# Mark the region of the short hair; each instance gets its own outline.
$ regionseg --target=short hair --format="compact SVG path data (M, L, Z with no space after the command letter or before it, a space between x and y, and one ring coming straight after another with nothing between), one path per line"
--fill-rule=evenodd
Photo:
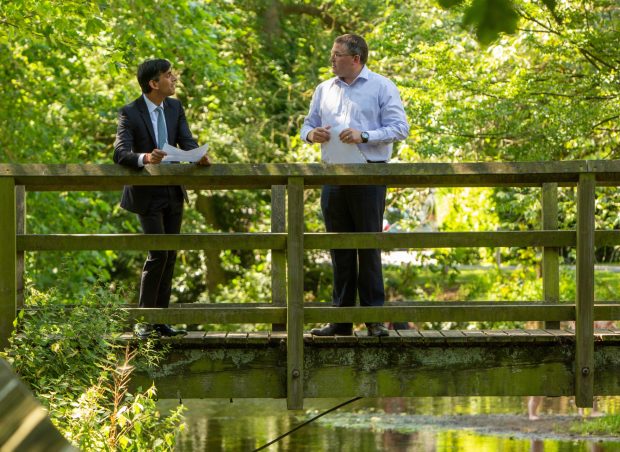
M149 59L140 64L137 70L137 78L143 93L149 93L152 89L149 83L152 80L158 81L161 74L166 72L171 68L171 63L165 59Z
M354 55L359 55L361 63L365 65L367 61L368 57L368 47L366 42L361 36L354 34L347 34L339 36L335 39L335 43L345 45L347 49L349 54Z

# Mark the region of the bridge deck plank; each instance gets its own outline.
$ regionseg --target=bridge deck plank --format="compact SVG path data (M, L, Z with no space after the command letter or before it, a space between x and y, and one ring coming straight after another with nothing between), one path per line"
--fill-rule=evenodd
M417 330L414 329L410 330L397 330L397 332L400 336L403 339L411 337L420 338L422 337L419 331Z
M495 342L501 343L546 342L557 342L574 341L575 336L573 330L529 329L523 329L501 330L402 330L396 331L390 330L389 336L380 338L367 336L366 330L357 331L351 336L313 336L308 333L304 334L304 341L305 345L334 346L352 345L367 346L380 344L441 344L448 343L461 344ZM286 340L286 332L212 332L190 331L186 337L162 338L161 341L180 343L187 345L200 345L229 347L253 345L276 345ZM596 342L620 342L620 329L596 329L594 334ZM123 342L137 340L131 332L126 332L118 336L118 341Z

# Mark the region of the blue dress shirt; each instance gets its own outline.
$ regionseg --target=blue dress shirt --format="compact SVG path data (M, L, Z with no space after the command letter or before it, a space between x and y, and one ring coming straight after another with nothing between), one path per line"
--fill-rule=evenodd
M307 137L312 128L330 126L345 126L369 133L369 142L356 145L368 161L388 161L392 153L392 142L403 140L409 135L409 127L397 86L387 78L373 72L364 66L357 78L349 85L338 77L334 77L320 84L315 91L310 106L309 112L305 119L300 133L303 140L308 142ZM332 134L330 140L340 139Z

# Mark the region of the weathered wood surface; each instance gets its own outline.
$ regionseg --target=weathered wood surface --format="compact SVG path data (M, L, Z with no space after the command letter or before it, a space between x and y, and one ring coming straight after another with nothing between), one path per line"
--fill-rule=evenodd
M1 267L0 274L0 350L8 345L8 339L16 314L17 291L16 238L16 202L14 181L9 178L0 178L0 263Z
M264 249L286 249L286 233L206 233L204 234L63 234L43 234L21 235L17 237L17 249L21 251L66 251L89 250L148 250L152 249L167 250L203 250L241 249L245 250Z
M570 246L575 246L576 242L575 231L559 231L506 231L472 232L433 232L361 233L308 233L304 235L306 249L348 249L352 248L363 249L383 249L406 248L419 249L461 247L502 247L525 246L553 246L557 247Z
M547 330L425 331L408 330L393 332L386 338L367 337L364 332L354 336L320 337L304 335L304 365L303 388L304 397L393 397L500 395L528 395L569 396L574 394L575 378L573 368L575 348L575 337L572 331ZM281 333L251 333L246 336L193 332L188 339L162 340L171 345L171 352L160 369L149 374L138 374L137 383L146 384L154 379L161 397L228 397L239 398L250 397L285 398L287 394L286 336ZM596 330L593 362L596 368L593 391L597 395L620 394L620 330ZM136 341L128 335L120 340Z
M79 190L83 189L116 190L127 184L140 185L184 184L190 188L269 188L273 185L286 185L288 177L303 177L305 185L344 184L385 184L391 186L489 186L524 185L535 186L545 182L556 182L562 184L576 184L579 173L591 171L591 163L584 161L566 161L562 162L524 162L428 163L376 165L278 164L215 164L209 167L202 167L195 165L146 165L142 170L135 170L116 165L64 164L49 165L41 164L0 164L0 177L7 176L15 177L16 183L27 186L27 190Z
M278 306L286 306L287 302L287 272L286 251L283 249L271 249L271 303ZM273 186L271 190L271 233L286 233L286 186ZM286 331L286 326L284 323L272 324L272 329L278 331Z
M30 392L14 373L10 367L4 360L0 359L0 450L4 452L20 451L39 452L73 451L77 450L59 433L47 416L47 413Z
M273 233L219 233L185 234L25 234L17 236L17 252L30 251L128 250L138 250L161 249L180 250L261 249L284 250L286 246L287 234L282 232ZM304 233L304 249L346 249L350 248L387 250L404 248L415 249L425 249L455 247L570 247L576 245L576 231L547 231L448 232L374 233ZM595 246L614 246L620 244L620 231L595 231Z
M304 348L303 344L304 308L304 275L303 270L304 228L303 179L299 177L291 177L288 183L288 229L289 235L287 243L288 306L287 315L287 405L289 409L303 409L304 390L303 386L304 376Z
M449 320L457 322L478 321L500 322L505 321L568 321L576 319L575 304L563 304L524 301L520 302L455 302L436 301L432 302L396 302L380 307L333 307L328 303L304 303L304 322L309 323L340 322L384 322L391 321L436 322ZM207 323L219 324L230 323L283 323L287 321L287 308L264 303L237 304L233 303L211 304L197 304L172 305L168 308L146 308L130 307L126 308L132 319L143 320L153 323L184 323L188 324ZM620 302L607 302L594 304L594 320L620 319Z
M578 407L591 406L593 402L594 362L594 350L592 338L593 330L594 280L594 268L595 258L594 254L595 200L595 178L593 174L580 174L577 195L577 230L576 269L576 314L575 329L576 341L575 364L575 400Z
M16 234L21 235L26 234L26 192L24 186L15 186L16 206ZM16 305L19 310L24 305L25 259L24 251L18 250L16 254L16 272L17 284Z
M542 265L543 281L543 298L546 303L559 303L560 297L559 253L559 247L555 247L547 245L543 247ZM545 230L557 230L559 225L558 214L558 184L554 183L545 183L542 187L542 228ZM556 321L547 321L544 327L552 329L560 329L560 324Z

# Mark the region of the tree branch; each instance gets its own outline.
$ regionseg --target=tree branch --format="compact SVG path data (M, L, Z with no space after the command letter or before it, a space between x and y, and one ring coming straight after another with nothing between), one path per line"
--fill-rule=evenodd
M326 26L342 33L345 31L345 27L343 23L339 22L335 17L327 13L324 9L308 5L303 5L296 4L292 5L286 5L282 7L282 13L286 15L302 15L304 14L320 18Z
M607 122L609 122L615 119L616 119L620 118L620 114L616 115L615 115L602 120L592 126L592 129L596 129L599 126Z

